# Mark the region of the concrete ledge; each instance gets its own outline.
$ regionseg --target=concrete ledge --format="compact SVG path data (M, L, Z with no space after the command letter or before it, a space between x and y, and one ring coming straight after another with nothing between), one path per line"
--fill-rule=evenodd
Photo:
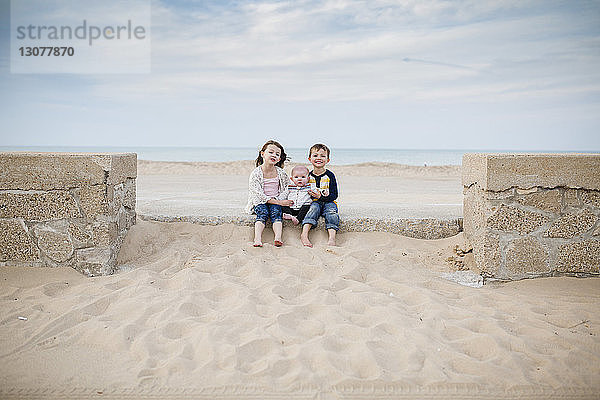
M509 280L560 274L600 275L600 154L537 154L533 155L487 154L465 154L463 159L464 227L465 238L472 244L476 264L485 277Z
M137 160L136 154L44 153L9 153L0 153L0 265L48 266L70 266L89 276L110 274L114 272L116 257L126 233L135 222L135 211Z
M592 190L600 190L600 157L596 154L573 153L561 154L513 154L491 153L466 153L463 157L463 186L468 187L476 183L482 190L495 191L502 191L512 188L528 189L536 187L547 188L563 187L576 188L584 188Z
M339 232L366 232L377 231L388 232L419 239L435 240L453 236L462 231L462 218L451 219L419 218L412 219L368 218L346 217L342 213ZM167 222L187 222L205 225L232 224L246 226L254 226L255 217L249 215L231 216L213 216L181 215L177 216L142 214L138 213L138 217L144 220ZM288 221L284 221L284 226L289 229L293 229L294 225ZM324 229L324 222L320 219L317 229Z
M71 188L80 187L84 185L115 184L123 182L126 178L137 178L137 158L136 154L116 153L58 153L26 152L2 152L0 156L0 190L63 190Z

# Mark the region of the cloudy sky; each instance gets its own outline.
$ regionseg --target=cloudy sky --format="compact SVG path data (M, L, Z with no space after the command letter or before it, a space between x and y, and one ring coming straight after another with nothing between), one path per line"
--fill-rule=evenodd
M290 147L304 147L318 140L335 147L366 148L530 150L561 150L600 151L600 1L505 0L345 0L251 1L153 0L151 7L151 72L146 74L18 74L10 72L10 1L0 0L0 133L0 145L199 146L256 146L273 137Z

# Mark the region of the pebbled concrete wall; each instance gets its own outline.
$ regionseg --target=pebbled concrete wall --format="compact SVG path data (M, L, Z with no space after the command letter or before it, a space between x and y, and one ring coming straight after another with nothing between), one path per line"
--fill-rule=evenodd
M0 265L54 266L70 266L88 276L113 274L115 267L117 254L128 230L135 222L137 155L132 153L115 154L2 152L0 156Z
M473 247L475 262L484 277L511 280L568 273L572 274L593 275L600 273L600 154L504 154L466 153L463 158L463 224L465 237Z

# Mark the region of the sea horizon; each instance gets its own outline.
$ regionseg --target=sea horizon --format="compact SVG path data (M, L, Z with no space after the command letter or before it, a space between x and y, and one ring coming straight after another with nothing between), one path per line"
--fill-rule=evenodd
M0 146L0 151L69 152L136 152L139 160L182 162L224 162L256 159L258 148L246 147L211 147L189 146ZM573 151L535 150L457 149L448 150L442 149L376 149L332 148L330 164L335 165L346 165L371 162L380 162L419 166L461 165L463 154L473 152L510 153L598 153L598 151ZM308 148L295 148L291 147L286 149L286 153L290 162L306 162Z

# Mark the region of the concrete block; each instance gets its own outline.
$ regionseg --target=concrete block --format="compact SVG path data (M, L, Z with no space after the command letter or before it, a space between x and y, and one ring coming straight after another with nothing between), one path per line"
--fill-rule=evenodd
M463 228L466 236L474 236L477 232L485 227L485 221L488 210L488 205L485 199L485 192L480 189L478 185L474 185L463 190Z
M483 276L497 277L501 268L501 255L499 235L488 231L484 234L479 235L470 243L473 248L473 253L475 260L477 266Z
M462 161L462 183L465 188L467 188L477 184L482 190L487 190L488 172L488 168L487 164L488 160L488 154L484 153L464 153Z
M95 219L98 215L104 215L108 213L107 185L102 184L89 186L86 185L80 188L78 192L81 208L87 218L91 220Z
M136 215L135 211L123 207L119 213L117 223L119 233L120 232L125 231L135 224L136 220Z
M93 225L93 233L92 242L93 246L97 246L102 247L109 246L117 240L118 232L117 223L113 222L98 222Z
M11 260L20 261L35 261L40 259L39 251L33 241L29 234L28 229L22 220L11 219L9 220L0 220L0 261L7 261Z
M80 211L73 196L67 191L63 190L55 190L46 192L16 191L8 191L0 192L0 218L21 218L27 221L45 221L62 219L67 218L77 218L81 216Z
M124 190L123 205L130 209L135 209L136 203L136 179L127 179L124 184Z
M137 154L39 153L0 153L0 262L4 265L31 265L51 267L70 266L87 275L110 274L114 272L116 257L127 231L135 222L135 183L137 172Z
M600 273L600 241L591 239L585 241L563 244L565 245L560 246L558 253L558 263L557 270L561 272L584 273L596 274Z
M600 235L600 154L465 154L463 159L464 227L465 240L473 244L473 253L477 266L486 276L504 279L519 279L564 272L599 274L599 241L595 239Z
M105 183L121 183L127 178L135 178L137 174L137 155L133 153L96 154L76 153L46 153L24 152L2 152L0 156L0 189L29 190L44 190L67 189L78 187L84 185L93 185Z
M599 218L587 209L584 209L577 213L569 213L564 215L552 223L545 235L552 238L572 238L576 236L582 235L591 229Z
M69 235L44 226L37 225L33 230L36 237L38 247L42 253L52 260L58 262L64 262L70 259L73 255L74 249L73 244Z
M529 189L534 187L549 188L564 187L600 190L600 157L596 154L575 153L563 154L518 154L466 153L463 157L463 185L467 187L477 183L483 190L496 191L503 191L514 187L522 189Z
M92 247L90 248L78 249L75 251L76 255L76 262L75 269L88 276L108 275L114 272L114 260L116 256L111 248L103 247Z
M125 182L127 179L136 178L137 176L137 154L115 154L111 155L111 163L107 181L106 183L114 185Z
M580 190L582 202L585 204L590 205L600 209L600 192L596 191L584 190ZM600 174L600 171L598 171L598 174Z
M577 190L575 189L570 189L570 188L565 190L564 195L564 206L567 207L579 207L581 204L577 195Z
M543 215L529 211L525 211L512 206L502 205L499 209L487 219L487 226L492 229L507 232L515 231L519 233L530 233L539 228L548 222L549 218Z
M525 194L516 198L517 202L523 205L532 207L553 213L560 213L561 209L561 192L557 189L549 190L535 191L529 194Z
M497 200L506 200L510 199L515 196L516 191L513 189L510 189L498 192L486 191L485 194L485 199L490 201Z
M513 279L520 277L526 277L529 275L535 275L546 274L550 272L548 253L539 241L533 237L524 237L510 241L506 253L506 262L505 266L509 277Z
M74 221L71 221L68 228L68 231L71 237L71 239L75 248L80 248L87 247L91 246L91 242L93 235L92 227L88 224Z
M538 192L540 189L537 187L530 188L526 189L518 188L518 187L514 190L516 190L516 194L521 195L526 195Z

